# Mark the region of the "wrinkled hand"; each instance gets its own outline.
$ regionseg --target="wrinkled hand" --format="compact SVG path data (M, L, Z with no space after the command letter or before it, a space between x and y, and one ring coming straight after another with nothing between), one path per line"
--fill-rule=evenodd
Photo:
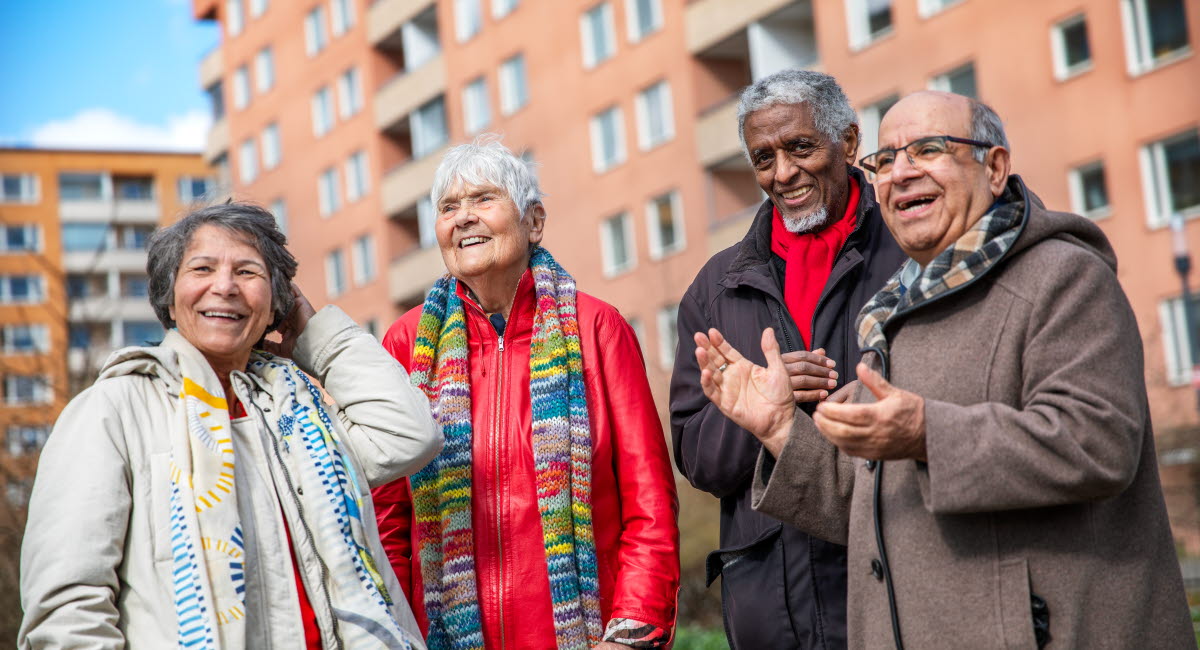
M602 641L596 645L593 650L629 650L630 646L620 644L608 641Z
M744 357L725 340L718 330L710 329L708 334L696 333L694 339L697 345L695 354L701 371L701 386L704 393L727 418L756 436L775 456L782 449L790 433L792 420L796 407L789 377L772 329L767 327L762 334L761 346L768 364L765 368L755 364Z
M296 283L292 281L291 289L295 302L292 310L275 331L281 340L277 342L264 339L263 346L266 351L277 356L292 358L296 341L303 332L310 318L315 315L315 311Z
M825 356L824 348L811 351L796 351L784 353L782 359L788 373L795 401L799 403L820 401L828 397L837 384L838 374L834 369L837 363Z
M861 362L857 367L858 380L874 394L878 401L871 404L837 403L832 398L818 405L813 418L816 425L824 437L848 455L875 460L907 459L926 461L924 399L917 394L896 388L880 375Z

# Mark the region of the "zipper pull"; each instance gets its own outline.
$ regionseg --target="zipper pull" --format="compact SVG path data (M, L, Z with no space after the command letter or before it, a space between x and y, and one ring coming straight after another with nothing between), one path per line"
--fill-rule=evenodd
M499 352L503 352L505 348L504 345L504 337L505 336L501 335L498 337L499 347Z

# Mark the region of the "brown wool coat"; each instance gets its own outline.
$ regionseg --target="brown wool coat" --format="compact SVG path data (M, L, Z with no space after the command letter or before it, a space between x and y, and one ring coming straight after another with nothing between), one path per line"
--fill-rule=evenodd
M1050 609L1050 648L1196 648L1159 481L1144 380L1141 341L1135 319L1116 277L1114 253L1098 227L1079 216L1047 211L1037 198L1020 186L1027 203L1025 229L1005 258L972 283L914 310L887 328L890 351L886 371L894 385L925 397L928 465L910 460L873 463L839 454L799 410L790 439L777 460L763 451L755 472L754 507L814 535L849 545L848 631L850 648L888 648L894 645L888 596L879 561L874 490L880 477L879 518L901 634L905 648L1036 648L1030 594L1043 598ZM886 362L870 351L863 358L879 370ZM862 388L855 400L871 400Z

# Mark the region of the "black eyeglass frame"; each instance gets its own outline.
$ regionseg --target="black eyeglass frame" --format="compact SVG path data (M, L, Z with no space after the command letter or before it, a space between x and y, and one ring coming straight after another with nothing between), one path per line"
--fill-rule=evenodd
M879 150L862 158L858 161L860 166L873 174L877 173L878 166L867 163L867 160L875 157L882 153L890 151L897 154L903 151L911 164L915 164L912 156L908 152L908 148L922 142L937 140L959 143L990 149L993 147L998 146L991 143L948 135L939 135L935 136L927 136L913 141L899 148L887 148Z

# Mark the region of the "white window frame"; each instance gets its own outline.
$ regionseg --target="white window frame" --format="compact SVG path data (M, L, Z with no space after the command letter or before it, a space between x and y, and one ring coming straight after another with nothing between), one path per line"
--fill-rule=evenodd
M346 198L348 203L354 202L366 196L370 190L370 181L365 150L358 150L346 159L344 172L346 185Z
M664 370L672 369L678 344L677 322L679 305L675 304L662 307L656 313L657 326L659 331L658 344L660 367Z
M36 253L43 251L43 243L42 230L39 224L17 224L0 226L0 253ZM8 249L8 231L22 230L24 240L33 242L33 247L17 248Z
M283 198L277 198L271 204L270 209L275 219L276 225L279 231L286 235L288 231L288 223L286 203Z
M1108 192L1108 177L1106 168L1103 160L1096 160L1072 168L1068 173L1068 186L1072 210L1077 214L1096 220L1111 216L1111 197ZM1083 183L1083 175L1098 168L1105 172L1105 191L1108 203L1102 207L1091 210L1086 210L1086 198Z
M232 88L232 102L235 109L240 110L244 109L249 105L250 99L250 86L249 71L246 65L243 64L234 70Z
M430 248L438 245L436 234L436 227L437 215L431 199L427 194L418 200L416 206L419 240L419 244L422 249Z
M40 274L9 273L0 275L0 304L38 304L46 301L46 285L45 278ZM32 278L32 290L31 295L28 299L17 301L12 292L11 281L17 277Z
M5 401L9 406L47 404L53 402L53 388L47 375L41 374L26 375L22 374L10 374L5 377ZM19 399L18 382L23 380L33 382L32 387L30 399Z
M325 11L324 5L318 4L307 13L304 20L305 44L305 51L310 58L316 56L328 46L329 38L326 28Z
M529 89L527 69L523 53L519 53L502 62L499 68L498 76L499 82L500 107L502 115L506 116L511 115L527 105L529 101Z
M333 99L328 84L318 89L311 101L311 105L314 137L320 138L329 132L334 127Z
M675 130L673 108L673 99L669 82L664 79L640 91L635 98L635 110L638 129L638 141L640 150L647 151L670 141L675 138ZM662 133L654 134L650 132L651 116L649 96L652 92L656 92L659 98L659 107L663 129Z
M616 53L616 40L612 6L610 0L606 0L591 7L582 13L580 19L580 26L583 64L586 69L591 69L614 57ZM603 30L604 46L604 52L598 51L592 28L593 15L597 13Z
M950 68L931 78L928 85L929 89L946 92L954 92L951 87L950 77L956 73L967 67L971 67L976 89L977 95L979 82L974 60L969 60Z
M410 116L410 130L412 134L413 154L414 159L424 158L438 150L449 141L448 122L444 96L439 96L415 109ZM433 133L432 127L425 122L431 121L431 115L435 107L440 105L441 133ZM437 135L436 139L429 139L430 134Z
M1193 369L1185 365L1191 354L1191 341L1186 335L1187 331L1181 295L1159 302L1159 312L1166 369L1167 380L1170 386L1183 386L1191 383Z
M277 167L281 161L281 142L279 131L278 124L273 122L265 127L260 137L261 143L262 162L264 171L268 171Z
M364 106L361 74L356 66L346 69L337 79L338 111L340 119L345 120L359 113Z
M464 87L462 93L464 124L464 131L470 135L481 132L491 124L491 112L486 77L480 76L467 83Z
M255 85L257 92L261 94L268 92L274 85L274 75L273 52L271 46L265 46L256 53L254 63Z
M628 41L632 44L639 42L648 36L661 30L663 26L663 15L662 0L650 0L651 24L650 28L643 32L640 26L640 12L638 6L638 0L625 0L625 10Z
M6 431L5 446L10 456L17 457L30 453L24 442L31 437L35 440L34 451L40 451L44 446L52 429L49 424L29 425L12 424L8 426ZM26 481L9 483L8 488L8 498L12 502L14 488L25 491L21 500L27 502L29 486ZM26 432L32 432L31 436Z
M1180 48L1156 58L1150 50L1149 28L1145 0L1122 0L1120 4L1128 71L1131 76L1138 76L1187 56L1192 50L1191 42Z
M879 40L893 33L895 26L894 1L889 0L893 11L891 24L885 29L878 32L872 33L870 29L870 17L868 0L846 0L845 5L849 45L852 51L859 51L869 46Z
M255 139L251 137L243 141L239 147L238 167L239 177L240 184L247 185L255 181L258 175L258 151Z
M212 179L203 177L187 176L181 176L178 180L178 185L177 189L181 203L186 204L198 201L204 200L210 191L213 184ZM192 194L192 182L198 178L205 182L206 190L204 194L197 196Z
M966 0L918 0L918 14L922 19L929 18L949 8L965 1Z
M329 218L341 208L341 199L336 165L323 170L318 177L318 205L320 215L324 218Z
M1172 211L1172 201L1164 149L1165 145L1191 136L1200 137L1200 129L1192 127L1145 145L1139 149L1139 161L1143 180L1144 196L1148 226L1153 229L1161 228L1169 224ZM1186 220L1200 216L1200 205L1187 207L1180 213Z
M659 260L687 249L681 196L678 190L672 190L652 197L645 203L645 215L647 223L649 253L651 260ZM674 229L677 234L676 241L672 247L666 247L661 240L662 233L659 228L657 209L658 200L668 195L671 205Z
M353 243L351 250L353 282L355 286L363 286L375 280L377 276L377 270L374 239L369 233L356 239Z
M34 204L38 202L40 198L40 185L39 178L36 174L28 173L5 173L0 175L0 178L5 177L11 177L15 176L19 178L18 183L19 187L17 196L13 198L3 195L1 188L0 190L0 204L8 203L11 204Z
M249 0L249 7L248 7L251 18L258 18L268 9L268 0Z
M454 0L455 33L458 43L464 43L470 40L482 30L483 20L481 0Z
M606 278L611 278L629 272L637 267L637 258L636 243L632 216L627 212L623 212L605 219L599 224L603 273ZM612 236L613 230L610 224L619 221L621 236L624 240L627 258L622 264L615 259L616 249Z
M513 12L519 4L519 0L491 0L492 4L492 15L494 19L498 20Z
M44 354L50 352L49 328L46 324L38 323L19 323L5 325L0 332L2 348L5 355L31 355ZM28 331L28 337L33 343L33 347L28 349L16 348L15 342L18 329L24 329Z
M603 173L624 163L626 159L625 134L623 112L619 104L607 108L594 115L590 121L593 168L596 173ZM615 150L611 159L605 159L604 140L604 124L609 114L612 115L613 128L615 136Z
M865 155L878 150L879 145L878 140L879 128L884 112L884 105L894 105L899 99L899 94L891 94L878 99L862 108L859 112L859 156Z
M225 23L228 36L232 38L238 36L244 29L244 16L242 2L241 0L226 0L225 7Z
M341 249L336 249L327 254L325 262L327 293L330 299L336 298L344 294L348 289L347 279L345 273L344 256Z
M1066 60L1066 41L1064 35L1065 30L1080 24L1087 28L1086 13L1080 12L1057 23L1051 27L1050 33L1052 58L1055 77L1058 81L1065 81L1093 68L1093 58L1090 45L1090 31L1088 32L1089 58L1085 61L1069 66Z
M356 18L354 4L353 0L330 0L330 10L331 30L332 36L336 38L341 36L354 27L356 23Z

